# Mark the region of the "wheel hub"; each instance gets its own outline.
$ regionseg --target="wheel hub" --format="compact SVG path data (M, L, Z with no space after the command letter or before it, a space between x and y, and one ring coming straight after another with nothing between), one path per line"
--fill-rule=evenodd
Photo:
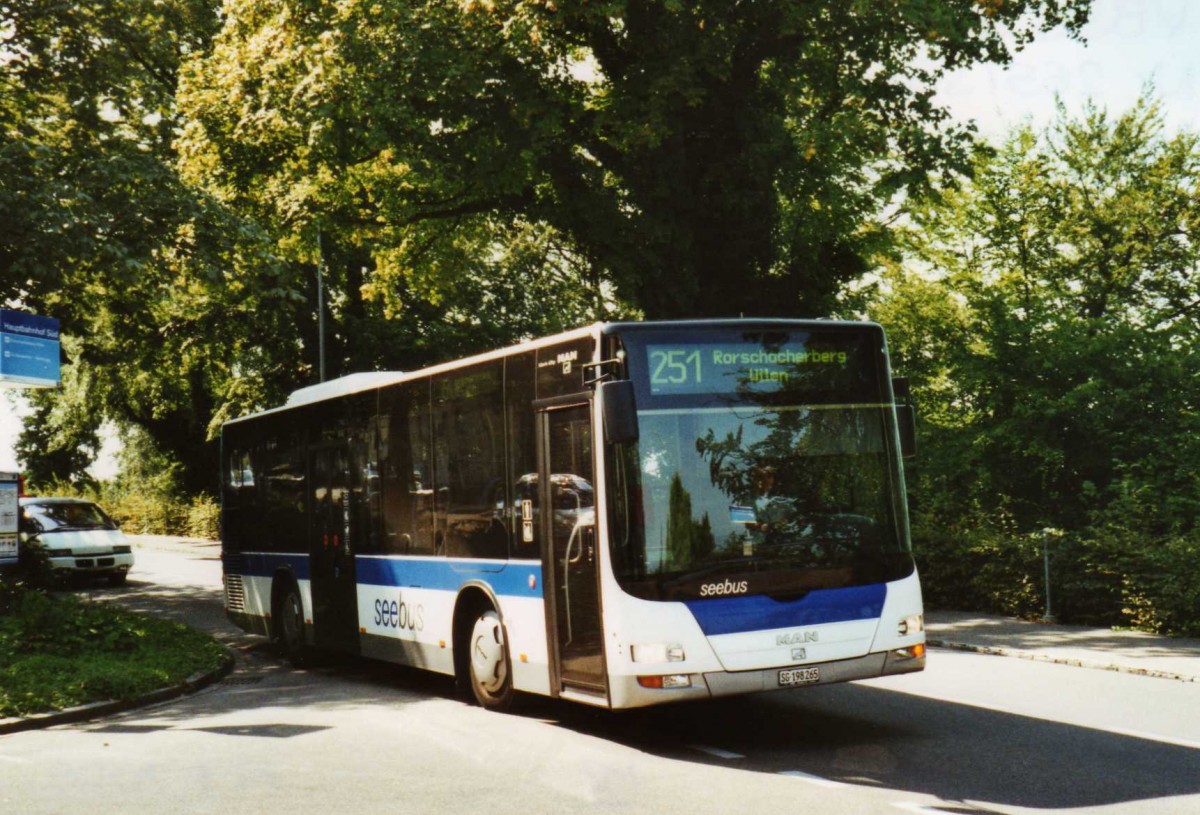
M504 685L507 670L504 655L503 635L499 620L493 615L486 615L479 618L474 625L471 640L471 658L475 679L481 687L491 693L499 691Z

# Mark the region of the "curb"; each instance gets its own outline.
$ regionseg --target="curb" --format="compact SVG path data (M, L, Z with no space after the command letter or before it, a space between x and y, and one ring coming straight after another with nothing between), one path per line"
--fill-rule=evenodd
M935 639L927 639L927 645L931 647L970 652L985 655L1000 656L1061 665L1114 672L1193 683L1200 682L1200 677L1113 663L1098 662L1068 657L1057 657L1045 654L998 647L951 642Z
M194 674L175 685L149 692L130 699L96 702L56 711L31 715L27 717L0 719L0 735L8 734L95 719L148 706L198 692L223 678L233 670L236 659L226 648L226 655L221 665L211 671Z

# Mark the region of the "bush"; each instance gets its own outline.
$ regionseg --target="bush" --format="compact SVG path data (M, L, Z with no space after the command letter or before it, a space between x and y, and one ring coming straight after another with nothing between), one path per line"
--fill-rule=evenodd
M196 496L188 508L184 535L191 537L215 540L220 538L220 505L208 496Z
M1156 538L1134 530L1111 526L1074 533L1058 533L1049 535L1051 605L1056 618L1065 623L1105 626L1128 626L1159 634L1200 636L1200 530ZM1019 533L1001 520L975 515L952 521L918 513L913 522L914 551L921 571L923 593L929 607L970 610L1034 619L1045 614L1044 533Z
M1142 536L1113 535L1111 530L1105 530L1110 536L1103 542L1112 553L1111 558L1120 564L1122 614L1127 625L1155 633L1200 637L1200 531L1154 539Z
M965 609L1024 617L1039 616L1043 610L1040 551L1026 538L1018 535L1006 525L977 514L951 520L929 515L915 517L913 527L914 552L921 572L923 593L927 603L934 608Z

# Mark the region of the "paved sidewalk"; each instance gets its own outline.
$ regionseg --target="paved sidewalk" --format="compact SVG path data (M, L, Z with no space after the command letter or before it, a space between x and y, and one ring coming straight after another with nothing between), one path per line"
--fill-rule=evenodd
M219 552L221 545L220 541L201 538L193 538L177 536L127 533L127 537L133 542L136 547L162 550L167 551L193 551L210 553L213 549Z
M926 613L927 638L931 646L957 649L1153 676L1200 683L1200 639L1171 638L1138 632L1030 622L999 616L965 612L936 611Z

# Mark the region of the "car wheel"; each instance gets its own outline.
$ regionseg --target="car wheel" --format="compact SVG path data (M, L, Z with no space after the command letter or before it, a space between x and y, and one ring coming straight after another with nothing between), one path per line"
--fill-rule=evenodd
M118 587L125 585L127 581L128 572L115 572L108 575L108 581L111 586Z
M493 609L487 609L478 616L473 624L468 645L469 674L471 687L476 700L482 707L492 710L504 710L511 706L515 694L510 670L511 666L503 624L498 614Z

